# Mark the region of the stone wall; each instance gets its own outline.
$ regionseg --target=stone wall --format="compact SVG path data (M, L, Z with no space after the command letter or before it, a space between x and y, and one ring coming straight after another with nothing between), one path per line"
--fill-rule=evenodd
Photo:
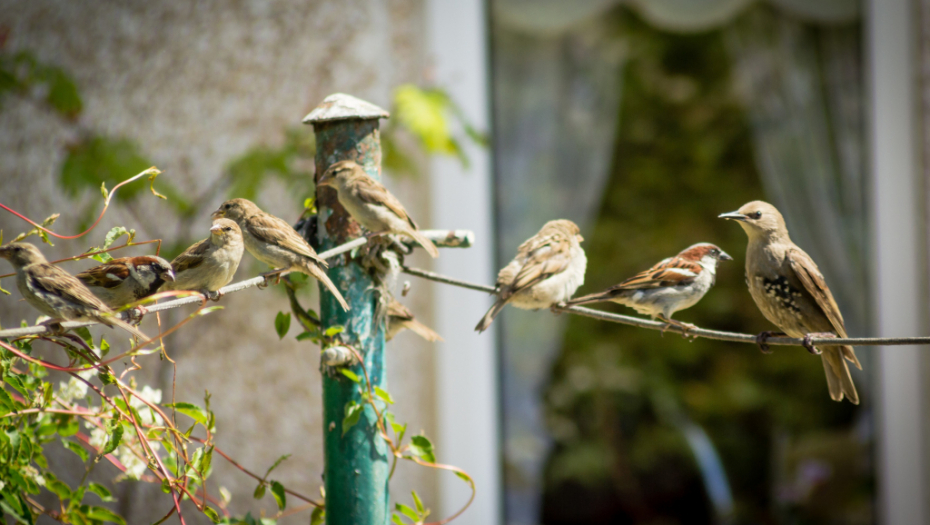
M79 198L77 205L57 188L58 172L67 147L88 130L134 139L173 184L189 195L200 194L220 178L227 163L256 145L280 146L286 128L299 127L300 119L329 93L347 92L388 108L393 86L425 77L422 0L261 1L255 0L127 2L80 0L1 0L0 29L8 32L6 50L25 50L70 72L84 99L84 111L75 123L59 117L31 97L14 95L3 100L0 119L0 201L37 220L59 211L58 232L77 233L80 207L100 195ZM221 299L225 310L197 319L168 342L169 353L177 362L176 399L201 403L205 388L210 391L217 418L217 445L251 470L262 472L281 454L294 454L273 475L287 486L310 496L319 496L323 458L318 347L289 338L279 342L273 328L275 313L288 307L282 291L250 289ZM432 347L405 333L389 345L389 387L397 401L398 420L410 422L410 430L435 434ZM207 213L222 201L225 193L218 190L195 219L181 223L164 202L144 195L132 209L116 204L88 240L58 241L48 255L74 254L100 242L106 229L120 224L137 229L139 239L171 238L181 232L205 238L210 223ZM150 523L170 509L170 499L150 484L120 483L116 508L132 523ZM237 513L275 510L270 496L258 503L251 496L256 484L220 458L215 458L211 487L224 486L233 494L231 509ZM402 466L391 486L395 497L406 500L413 487L436 509L436 477L426 469ZM407 179L387 181L421 224L428 226L425 182ZM173 376L171 364L154 356L140 357L139 381L161 388L169 398ZM291 221L299 214L299 200L273 180L261 194L263 202L280 202L272 212ZM0 321L7 327L36 315L14 295L0 297ZM429 322L430 288L416 281L407 304ZM3 212L0 227L8 234L28 229L21 220ZM53 454L52 460L70 466L76 482L83 472L72 456ZM101 463L93 476L111 480L117 470ZM307 523L308 513L298 513L280 523ZM246 255L237 280L256 268ZM65 268L75 273L90 263L68 263ZM146 319L144 329L155 332L154 320ZM181 315L176 310L166 318L177 322ZM290 507L301 504L291 497Z

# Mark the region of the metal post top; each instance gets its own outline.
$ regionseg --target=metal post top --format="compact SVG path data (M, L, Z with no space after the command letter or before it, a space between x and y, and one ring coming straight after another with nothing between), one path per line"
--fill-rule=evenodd
M303 120L303 124L313 124L322 122L354 119L365 120L389 118L389 112L371 103L343 93L336 93L326 97L323 102L309 113Z

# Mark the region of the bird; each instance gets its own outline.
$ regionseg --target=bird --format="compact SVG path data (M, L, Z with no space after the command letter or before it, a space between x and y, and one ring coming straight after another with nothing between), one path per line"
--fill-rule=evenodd
M299 233L285 221L263 211L250 200L239 198L224 201L212 215L215 218L225 217L236 222L241 229L246 248L256 259L276 269L267 273L266 277L292 271L297 271L313 277L320 281L337 300L345 311L351 309L339 290L325 272L328 265Z
M686 329L693 329L693 325L673 320L671 316L676 312L693 306L704 296L715 283L717 266L720 261L732 260L732 257L713 244L699 243L686 248L675 256L664 259L649 269L637 274L606 290L566 301L566 305L571 306L603 302L613 302L632 308L640 313Z
M746 278L750 293L762 314L788 336L803 338L809 351L821 354L831 399L841 402L845 397L854 404L858 404L859 398L851 377L847 361L862 369L851 345L822 345L821 353L810 343L814 336L848 337L843 318L822 274L810 256L791 241L784 219L774 205L761 201L751 201L734 212L720 214L719 218L737 221L749 237L746 255ZM756 339L765 351L764 339L773 333L764 332Z
M210 231L210 237L194 244L172 260L171 265L175 275L174 281L163 283L161 290L181 290L198 291L204 293L214 300L219 299L220 294L216 293L219 289L231 282L237 270L244 251L244 245L240 228L234 221L227 219L218 219L213 221Z
M392 340L397 334L406 329L409 329L427 341L432 342L443 341L443 338L433 330L416 320L412 312L402 304L392 297L389 301L387 308L385 339L388 341Z
M505 305L509 304L522 309L533 309L548 308L568 300L583 283L587 260L579 242L584 240L577 225L570 220L560 219L547 222L539 232L519 246L516 257L499 272L496 283L497 300L474 329L479 332L486 330Z
M114 259L74 275L85 284L91 292L99 298L111 309L117 309L155 293L163 283L173 281L175 277L170 263L161 257L153 256L136 256Z
M117 326L144 341L149 341L148 337L136 327L113 315L113 311L99 298L92 293L83 282L59 267L48 263L40 250L32 244L24 242L12 242L0 248L0 258L8 259L16 271L17 286L24 299L43 314L51 317L54 322L62 320L85 321L95 321L111 327Z
M331 165L320 178L316 185L320 187L330 187L337 191L339 202L356 221L373 234L390 233L404 235L412 238L419 244L434 258L439 256L438 248L419 231L418 227L397 198L393 195L379 182L370 177L359 164L350 160L344 160Z

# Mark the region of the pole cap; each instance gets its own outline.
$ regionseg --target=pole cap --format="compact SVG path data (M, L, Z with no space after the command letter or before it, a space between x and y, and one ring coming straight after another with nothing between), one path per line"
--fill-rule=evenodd
M382 108L353 96L342 93L336 93L326 97L323 102L309 113L303 120L303 124L313 124L323 122L354 119L365 120L389 118L390 114Z

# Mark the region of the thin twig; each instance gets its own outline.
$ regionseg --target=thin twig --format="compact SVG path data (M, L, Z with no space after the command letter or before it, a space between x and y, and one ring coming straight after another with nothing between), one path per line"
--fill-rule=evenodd
M605 321L629 325L648 329L672 332L694 338L701 337L715 340L756 344L758 336L754 335L700 328L685 329L681 327L647 319L618 314L577 306L562 307L554 306L553 311L570 313ZM815 337L810 340L815 345L885 346L908 345L930 345L930 337L857 338L835 338ZM496 289L490 286L473 283L414 268L403 267L402 271L407 274L442 283L494 294ZM772 336L764 342L770 345L795 346L804 346L804 339L779 336Z

